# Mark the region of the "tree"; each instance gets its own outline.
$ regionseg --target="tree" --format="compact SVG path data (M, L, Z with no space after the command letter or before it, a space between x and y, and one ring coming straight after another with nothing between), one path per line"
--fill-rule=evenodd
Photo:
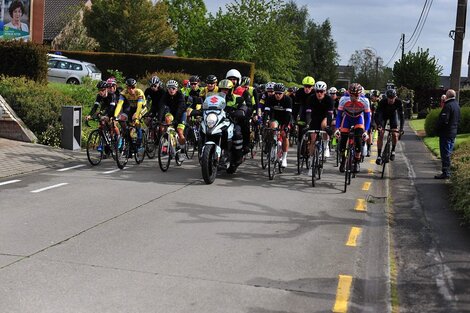
M331 25L328 19L318 26L313 21L309 21L306 36L307 42L307 53L306 57L308 61L305 74L313 75L314 78L318 80L322 80L326 82L330 85L334 84L338 76L337 69L339 57L336 48L336 42L332 39L331 30Z
M71 50L75 51L88 50L96 50L99 46L96 40L88 36L86 27L83 24L83 13L84 7L81 10L69 19L70 21L54 39L51 45L53 50Z
M375 51L370 48L366 48L361 50L356 50L349 60L349 65L353 67L354 73L353 80L359 83L369 89L380 89L384 88L385 84L382 79L381 75L383 71L383 59L377 55L376 55Z
M425 50L418 48L418 51L414 53L410 51L400 60L394 63L393 72L394 81L397 86L405 86L410 89L416 90L421 89L428 89L437 88L440 81L439 77L442 73L443 67L439 65L436 58L429 55L429 49Z
M204 56L199 53L201 50L198 46L203 44L207 28L207 21L206 17L207 11L205 4L203 0L164 0L168 7L169 19L174 31L178 34L178 38L176 48L177 55L184 57L200 57Z
M91 9L87 10L84 15L84 25L87 27L88 35L96 39L100 46L100 50L105 51L123 52L144 53L159 53L171 46L176 42L176 36L168 22L169 18L167 5L159 0L155 5L149 0L94 0Z

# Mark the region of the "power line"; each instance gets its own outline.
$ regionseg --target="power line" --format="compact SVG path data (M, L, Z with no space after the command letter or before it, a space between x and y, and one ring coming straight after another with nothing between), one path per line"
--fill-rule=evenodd
M425 2L419 18L414 30L411 36L407 42L404 43L407 44L414 39L413 37L415 34L417 29L421 22L423 15L428 3L428 0L425 1Z
M398 52L402 42L402 38L400 36L400 39L398 43L397 48L396 47L395 51L390 59L385 65L384 67L387 67L390 62L394 59L397 53Z
M431 0L427 10L426 13L425 17L418 34L412 46L409 50L410 51L412 50L418 41L421 33L423 29L425 24L430 10L433 2L433 0Z

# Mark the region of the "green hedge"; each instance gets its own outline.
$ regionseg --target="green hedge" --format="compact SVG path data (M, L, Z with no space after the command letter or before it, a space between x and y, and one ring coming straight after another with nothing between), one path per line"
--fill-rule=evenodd
M224 78L227 71L233 68L238 69L242 75L250 76L253 82L254 68L254 63L248 62L227 60L213 59L187 58L153 55L114 53L73 51L62 51L62 54L70 58L81 60L96 64L99 69L104 73L109 69L116 69L122 72L127 77L143 78L154 72L181 72L188 73L205 77L210 74L216 75L219 79Z
M462 215L465 224L470 225L470 143L467 142L460 145L455 151L452 156L452 165L451 188L450 198L453 209Z
M430 111L425 120L425 127L426 135L430 137L438 136L436 129L436 125L441 109L435 109ZM470 133L470 107L461 107L461 118L458 130L458 134Z
M0 93L3 97L16 113L38 138L40 143L57 146L61 143L59 138L61 123L60 124L61 108L64 105L74 105L75 101L70 97L56 90L52 90L46 85L38 84L23 77L10 77L0 76Z
M13 77L24 76L37 82L43 83L47 81L47 73L48 69L47 64L47 49L43 46L28 42L19 41L13 40L15 41L0 41L0 74Z

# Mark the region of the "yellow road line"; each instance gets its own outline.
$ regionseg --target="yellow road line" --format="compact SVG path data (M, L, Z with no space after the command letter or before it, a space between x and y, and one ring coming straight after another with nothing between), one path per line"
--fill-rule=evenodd
M357 199L356 201L355 210L358 211L367 211L367 205L365 199Z
M337 290L335 303L332 311L338 313L346 313L348 309L348 303L352 281L352 276L344 275L339 275L338 285Z
M371 183L372 182L364 182L362 189L364 191L368 191L370 189Z
M356 247L358 238L361 234L362 230L362 228L358 227L352 227L350 232L348 240L346 244L346 246Z
M369 168L368 170L368 174L372 175L374 173L373 169Z
M376 164L374 159L372 159L368 162L371 164Z

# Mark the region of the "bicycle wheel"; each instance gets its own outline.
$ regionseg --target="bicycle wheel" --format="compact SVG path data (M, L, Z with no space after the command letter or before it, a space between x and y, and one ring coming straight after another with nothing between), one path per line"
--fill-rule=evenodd
M125 133L120 137L118 137L118 139L116 143L116 161L118 168L123 169L126 165L127 164L130 153L130 142L128 137Z
M315 182L318 178L317 177L317 171L319 167L319 153L318 146L315 144L313 155L312 170L312 177L311 175L312 181L312 187L315 187Z
M323 141L320 142L321 147L318 159L318 164L317 171L318 179L321 179L321 177L323 170L323 165L325 162L326 161L325 156L325 147Z
M276 157L276 145L269 145L268 161L267 164L269 180L273 180L275 175L275 169L276 163L275 165Z
M350 155L350 151L349 147L346 151L345 167L344 172L345 177L344 182L344 192L348 191L347 190L347 186L350 182L350 175L352 163L351 165L350 161L351 161Z
M309 161L307 151L307 141L306 137L303 137L301 141L300 145L297 146L297 168L298 174L301 174L303 169L304 165L308 168L307 163L308 165ZM307 155L307 158L304 157Z
M90 134L88 138L86 147L87 157L91 165L95 166L99 164L100 164L101 161L103 157L103 153L104 149L105 149L103 140L98 129L94 129Z
M384 176L386 164L389 162L390 154L390 142L387 137L387 142L382 153L382 167L381 178L385 177Z
M261 163L262 169L266 169L267 166L269 162L268 163L269 159L270 147L266 141L263 141L261 147Z
M134 157L137 164L138 164L142 163L144 159L146 154L145 147L147 147L147 136L145 130L142 129L142 136L141 143L138 147L136 144L136 150L134 154Z
M157 133L155 129L148 129L146 133L147 136L146 151L145 151L149 159L153 159L156 155L156 154L158 147L159 141L158 143Z
M340 147L339 140L336 140L335 152L336 156L336 167L340 166L339 165L341 155L340 151Z
M168 170L170 164L171 158L171 149L172 149L168 133L165 133L161 136L158 149L158 160L160 169L164 172Z
M194 130L192 127L188 127L188 130L186 134L186 156L188 159L192 159L193 158L198 145L194 131Z

